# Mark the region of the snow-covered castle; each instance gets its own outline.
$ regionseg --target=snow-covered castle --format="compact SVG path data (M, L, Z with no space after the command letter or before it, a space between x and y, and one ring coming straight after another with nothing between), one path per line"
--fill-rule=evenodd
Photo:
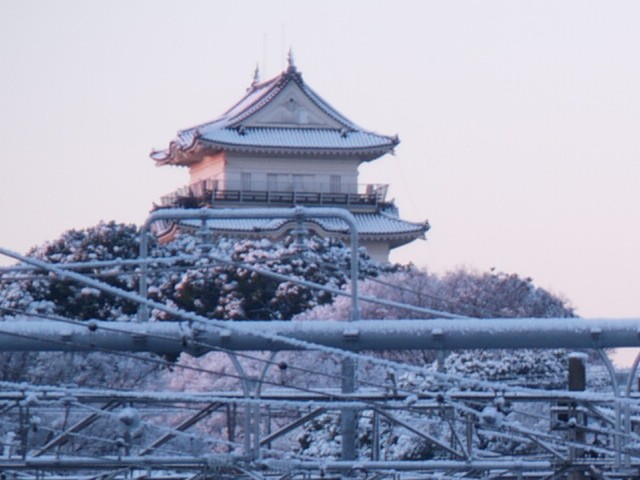
M290 56L287 70L269 81L260 82L257 73L245 96L221 116L210 122L180 131L166 150L152 152L151 157L158 165L176 165L189 167L190 184L163 197L158 208L169 207L196 208L206 206L212 208L313 206L338 207L349 210L355 216L360 243L375 260L387 261L390 250L424 236L429 227L428 222L414 223L401 220L393 201L386 200L387 184L358 184L358 168L361 163L372 161L392 151L399 141L397 136L384 136L363 129L343 116L306 84ZM208 226L213 232L235 237L280 237L297 226L287 220L256 219L208 220ZM341 220L317 219L306 226L318 234L347 239L349 231ZM186 222L165 230L162 235L172 235L176 228L190 228Z

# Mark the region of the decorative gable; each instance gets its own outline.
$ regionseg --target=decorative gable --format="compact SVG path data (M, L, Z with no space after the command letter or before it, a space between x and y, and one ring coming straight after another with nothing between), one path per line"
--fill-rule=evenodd
M201 152L205 150L211 152L233 152L309 156L326 158L327 156L356 158L361 162L373 160L392 151L399 142L398 137L381 135L363 129L341 114L306 84L290 59L290 64L286 71L270 80L259 83L256 77L246 95L217 119L178 132L178 137L171 142L168 149L151 152L151 157L160 165L168 164L189 166L201 160Z
M243 125L247 127L276 127L340 129L345 127L322 110L304 93L296 82L290 82L271 102L251 116L244 120Z

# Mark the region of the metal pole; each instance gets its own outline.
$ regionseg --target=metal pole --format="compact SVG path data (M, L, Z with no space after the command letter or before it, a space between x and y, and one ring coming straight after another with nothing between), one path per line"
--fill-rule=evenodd
M458 324L461 330L451 332L445 343L431 340L431 330L447 323L457 323L450 320L365 320L349 323L321 320L299 322L283 321L258 321L228 322L212 320L209 328L200 323L201 316L184 314L186 318L199 322L196 330L186 322L165 321L142 324L135 322L115 322L92 320L77 322L70 320L45 320L25 315L9 322L0 322L0 351L14 352L21 351L93 351L102 349L175 355L185 352L197 356L220 349L240 351L280 351L319 350L353 356L350 352L458 349L577 348L586 349L593 348L588 332L581 331L583 326L588 329L590 320L584 319L554 328L545 328L544 323L535 334L525 339L517 325L520 319L502 319L504 326L494 339L483 335L486 331L481 319ZM603 348L638 347L640 342L634 332L638 329L622 320L608 322L608 341L599 342ZM162 305L149 302L154 308L167 307ZM174 315L182 314L171 308L166 308ZM557 324L567 319L557 318Z
M597 351L601 360L602 360L606 367L609 374L612 388L616 397L615 408L615 427L616 433L614 436L614 448L616 452L615 459L616 467L621 468L622 453L624 438L622 435L622 419L620 399L620 389L612 362L607 356L603 349L598 349Z
M251 397L251 392L253 386L250 379L235 353L229 352L227 354L241 378L241 384L245 400L244 421L243 427L244 433L244 453L250 458L255 458L254 453L252 450L251 434L252 430L251 426L252 404L248 401Z
M584 391L586 388L586 355L581 353L572 353L569 357L568 391ZM571 415L569 420L574 422L570 424L569 432L573 435L572 440L579 444L585 444L585 433L586 419L581 407L573 401L570 409ZM584 454L584 448L578 447L570 447L570 462L580 462ZM584 470L573 470L569 475L569 480L582 480L586 479Z
M342 449L341 459L344 461L356 459L357 455L356 437L357 431L357 417L355 409L350 408L346 408L341 411L341 427ZM352 310L349 320L353 322L360 319L360 311L358 301L358 291L357 287L358 279L358 262L357 239L357 232L355 228L350 231L352 236L351 241L352 250L351 255L351 278ZM356 371L357 365L356 360L350 357L347 357L342 359L341 369L342 379L341 392L347 394L352 393L356 391Z

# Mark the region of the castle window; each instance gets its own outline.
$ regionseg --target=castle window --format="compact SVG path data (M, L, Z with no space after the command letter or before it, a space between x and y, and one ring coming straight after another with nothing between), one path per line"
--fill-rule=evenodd
M267 176L267 190L270 191L277 191L278 189L278 174L268 173Z
M251 190L252 186L251 185L251 173L249 172L242 172L241 175L241 190L243 191L247 191Z
M339 175L330 175L330 179L329 188L330 193L340 193L341 191L341 176Z

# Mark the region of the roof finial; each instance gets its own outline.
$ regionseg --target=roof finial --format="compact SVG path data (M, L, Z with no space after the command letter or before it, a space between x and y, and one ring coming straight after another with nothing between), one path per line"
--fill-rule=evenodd
M260 75L259 66L256 62L256 67L255 67L253 79L251 85L252 88L258 85L260 81Z
M293 52L291 47L290 47L287 60L288 60L288 65L287 72L295 72L297 71L294 60Z

